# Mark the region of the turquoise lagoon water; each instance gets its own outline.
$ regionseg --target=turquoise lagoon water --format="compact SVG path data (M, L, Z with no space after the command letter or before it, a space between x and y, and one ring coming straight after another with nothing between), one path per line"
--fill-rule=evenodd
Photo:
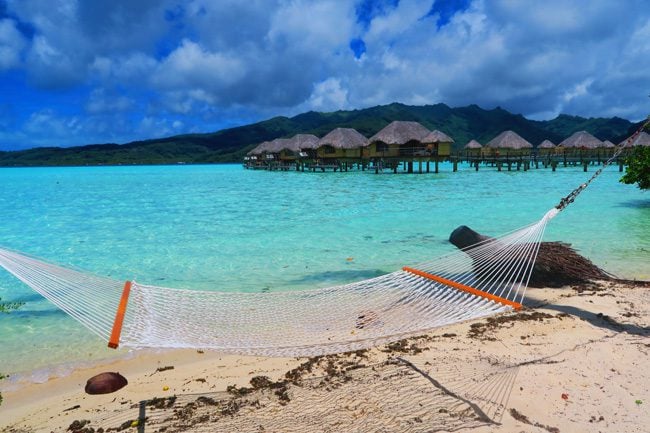
M498 235L535 221L589 175L580 168L534 169L528 172L501 172L483 167L478 173L466 166L453 174L450 165L442 164L440 174L402 175L365 173L313 173L246 171L237 165L0 169L0 245L120 280L130 279L170 287L231 291L270 291L315 288L367 278L455 250L446 240L453 229L463 223L485 234ZM568 241L606 270L624 277L650 279L650 194L618 182L620 175L615 167L607 170L577 201L548 225L545 239ZM5 301L25 301L21 310L0 316L0 373L34 372L32 380L42 380L50 374L63 374L74 365L116 355L105 344L4 271L0 269L0 296Z

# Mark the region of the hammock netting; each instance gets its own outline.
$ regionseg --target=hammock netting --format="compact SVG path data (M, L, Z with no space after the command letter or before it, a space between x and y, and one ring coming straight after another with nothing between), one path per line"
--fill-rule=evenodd
M135 348L205 348L227 353L272 356L312 356L363 349L423 333L442 326L512 310L520 307L546 224L559 211L552 209L538 222L495 239L491 239L437 259L371 279L322 289L265 293L241 293L176 289L108 279L56 265L9 250L0 249L0 265L103 339L117 345Z

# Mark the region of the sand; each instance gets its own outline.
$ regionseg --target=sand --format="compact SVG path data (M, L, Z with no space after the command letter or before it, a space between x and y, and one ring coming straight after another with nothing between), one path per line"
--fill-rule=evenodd
M1 393L4 399L0 408L0 432L99 431L163 431L348 432L352 431L409 432L453 431L471 427L473 432L648 432L650 424L650 371L647 367L650 339L650 285L602 282L581 288L529 289L524 311L442 328L428 335L370 350L309 360L228 356L199 351L141 352L134 358L74 371L71 375ZM87 378L104 371L118 371L129 379L129 385L116 393L96 396L83 393ZM146 422L136 420L144 415Z

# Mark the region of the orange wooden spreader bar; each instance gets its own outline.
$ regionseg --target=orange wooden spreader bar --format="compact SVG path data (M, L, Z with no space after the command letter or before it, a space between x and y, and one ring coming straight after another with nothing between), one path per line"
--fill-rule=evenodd
M465 292L485 298L511 307L516 310L523 308L521 304L471 287L445 278L409 267L403 267L402 269L407 272L444 284Z
M115 349L119 346L119 341L122 329L123 322L126 311L129 296L131 287L131 281L126 281L124 287L122 295L116 314L110 338L108 343L108 347Z

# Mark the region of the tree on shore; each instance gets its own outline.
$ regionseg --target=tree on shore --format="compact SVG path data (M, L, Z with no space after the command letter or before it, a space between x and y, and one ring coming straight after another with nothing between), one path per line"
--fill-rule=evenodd
M626 172L620 181L626 184L638 184L638 187L643 190L650 189L650 147L642 146L636 146L632 153L627 159L627 165Z
M645 190L650 189L650 146L636 146L631 154L626 161L627 166L625 175L619 180L623 183L628 184L632 184L636 183L640 189ZM646 132L650 132L650 116L645 124L644 131Z

